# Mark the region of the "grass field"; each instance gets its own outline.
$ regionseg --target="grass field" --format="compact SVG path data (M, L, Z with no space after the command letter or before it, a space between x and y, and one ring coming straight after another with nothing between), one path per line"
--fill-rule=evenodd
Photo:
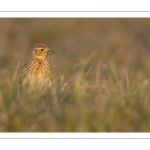
M14 19L9 18L5 19L0 19L0 94L0 131L7 132L150 132L150 41L150 19L106 19L96 18L78 19L76 18L72 19L68 18L46 19ZM20 67L28 61L30 54L35 43L42 43L55 50L57 53L47 58L51 65L53 73L53 82L52 87L43 94L39 92L27 94L25 90L19 97L18 91L20 71Z

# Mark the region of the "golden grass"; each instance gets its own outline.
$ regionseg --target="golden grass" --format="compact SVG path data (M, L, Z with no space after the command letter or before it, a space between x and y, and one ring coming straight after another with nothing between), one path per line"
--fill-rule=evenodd
M149 19L0 19L0 21L7 23L6 27L1 25L3 37L1 37L3 43L0 47L1 68L0 71L1 78L0 85L0 131L15 132L91 132L146 132L150 131L150 112L149 114L150 106L150 71L149 67L150 61L150 47L148 41L150 29L149 28L150 23ZM37 42L42 42L49 46L51 42L57 54L47 59L51 64L54 78L53 79L52 87L43 94L35 92L28 94L24 91L20 96L18 92L19 81L18 80L20 68L26 61L29 56L32 45ZM11 25L16 25L13 29Z

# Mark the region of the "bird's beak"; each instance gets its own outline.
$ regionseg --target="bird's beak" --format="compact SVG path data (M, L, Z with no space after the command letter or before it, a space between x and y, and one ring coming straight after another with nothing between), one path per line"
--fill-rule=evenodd
M48 55L52 55L50 54L55 53L55 51L53 50L49 50L48 53Z
M53 50L52 49L51 54L56 52Z

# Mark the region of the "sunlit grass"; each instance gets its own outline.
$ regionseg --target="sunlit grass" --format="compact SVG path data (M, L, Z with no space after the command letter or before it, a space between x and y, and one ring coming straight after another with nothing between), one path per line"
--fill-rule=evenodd
M39 92L27 93L25 89L24 89L19 96L18 91L19 83L18 81L18 76L15 81L10 80L10 78L2 80L0 87L0 131L59 131L57 132L65 131L76 131L80 132L85 131L91 132L100 131L104 132L109 131L149 131L149 127L150 123L148 118L150 117L148 112L150 108L149 104L150 88L150 80L145 78L142 74L134 72L134 79L132 79L132 70L128 69L128 70L123 66L118 65L113 59L108 66L100 61L96 64L95 77L89 79L91 71L93 75L93 69L89 67L91 62L94 58L96 56L91 54L91 58L87 58L76 64L70 75L68 70L65 77L62 73L62 75L54 77L52 87L43 94ZM106 71L103 70L107 70L106 77L102 79L101 78ZM88 71L85 67L90 68Z
M150 23L149 19L83 19L69 19L1 19L0 22L1 39L0 43L0 131L13 132L102 132L149 132L150 130L150 79L150 50L149 37L150 27ZM40 42L56 49L56 55L46 58L51 65L53 76L52 86L43 93L39 91L29 93L24 87L20 94L19 87L20 69L28 60L33 45Z

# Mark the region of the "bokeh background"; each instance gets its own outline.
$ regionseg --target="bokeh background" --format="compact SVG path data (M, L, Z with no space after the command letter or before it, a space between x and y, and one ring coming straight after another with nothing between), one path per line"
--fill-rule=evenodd
M84 18L7 18L1 18L0 21L0 131L39 132L127 132L150 132L150 127L150 73L150 19L138 18ZM51 65L53 73L53 84L50 90L44 95L39 94L24 95L18 96L17 91L21 66L29 60L29 57L35 43L42 43L55 50L57 53L47 58Z

